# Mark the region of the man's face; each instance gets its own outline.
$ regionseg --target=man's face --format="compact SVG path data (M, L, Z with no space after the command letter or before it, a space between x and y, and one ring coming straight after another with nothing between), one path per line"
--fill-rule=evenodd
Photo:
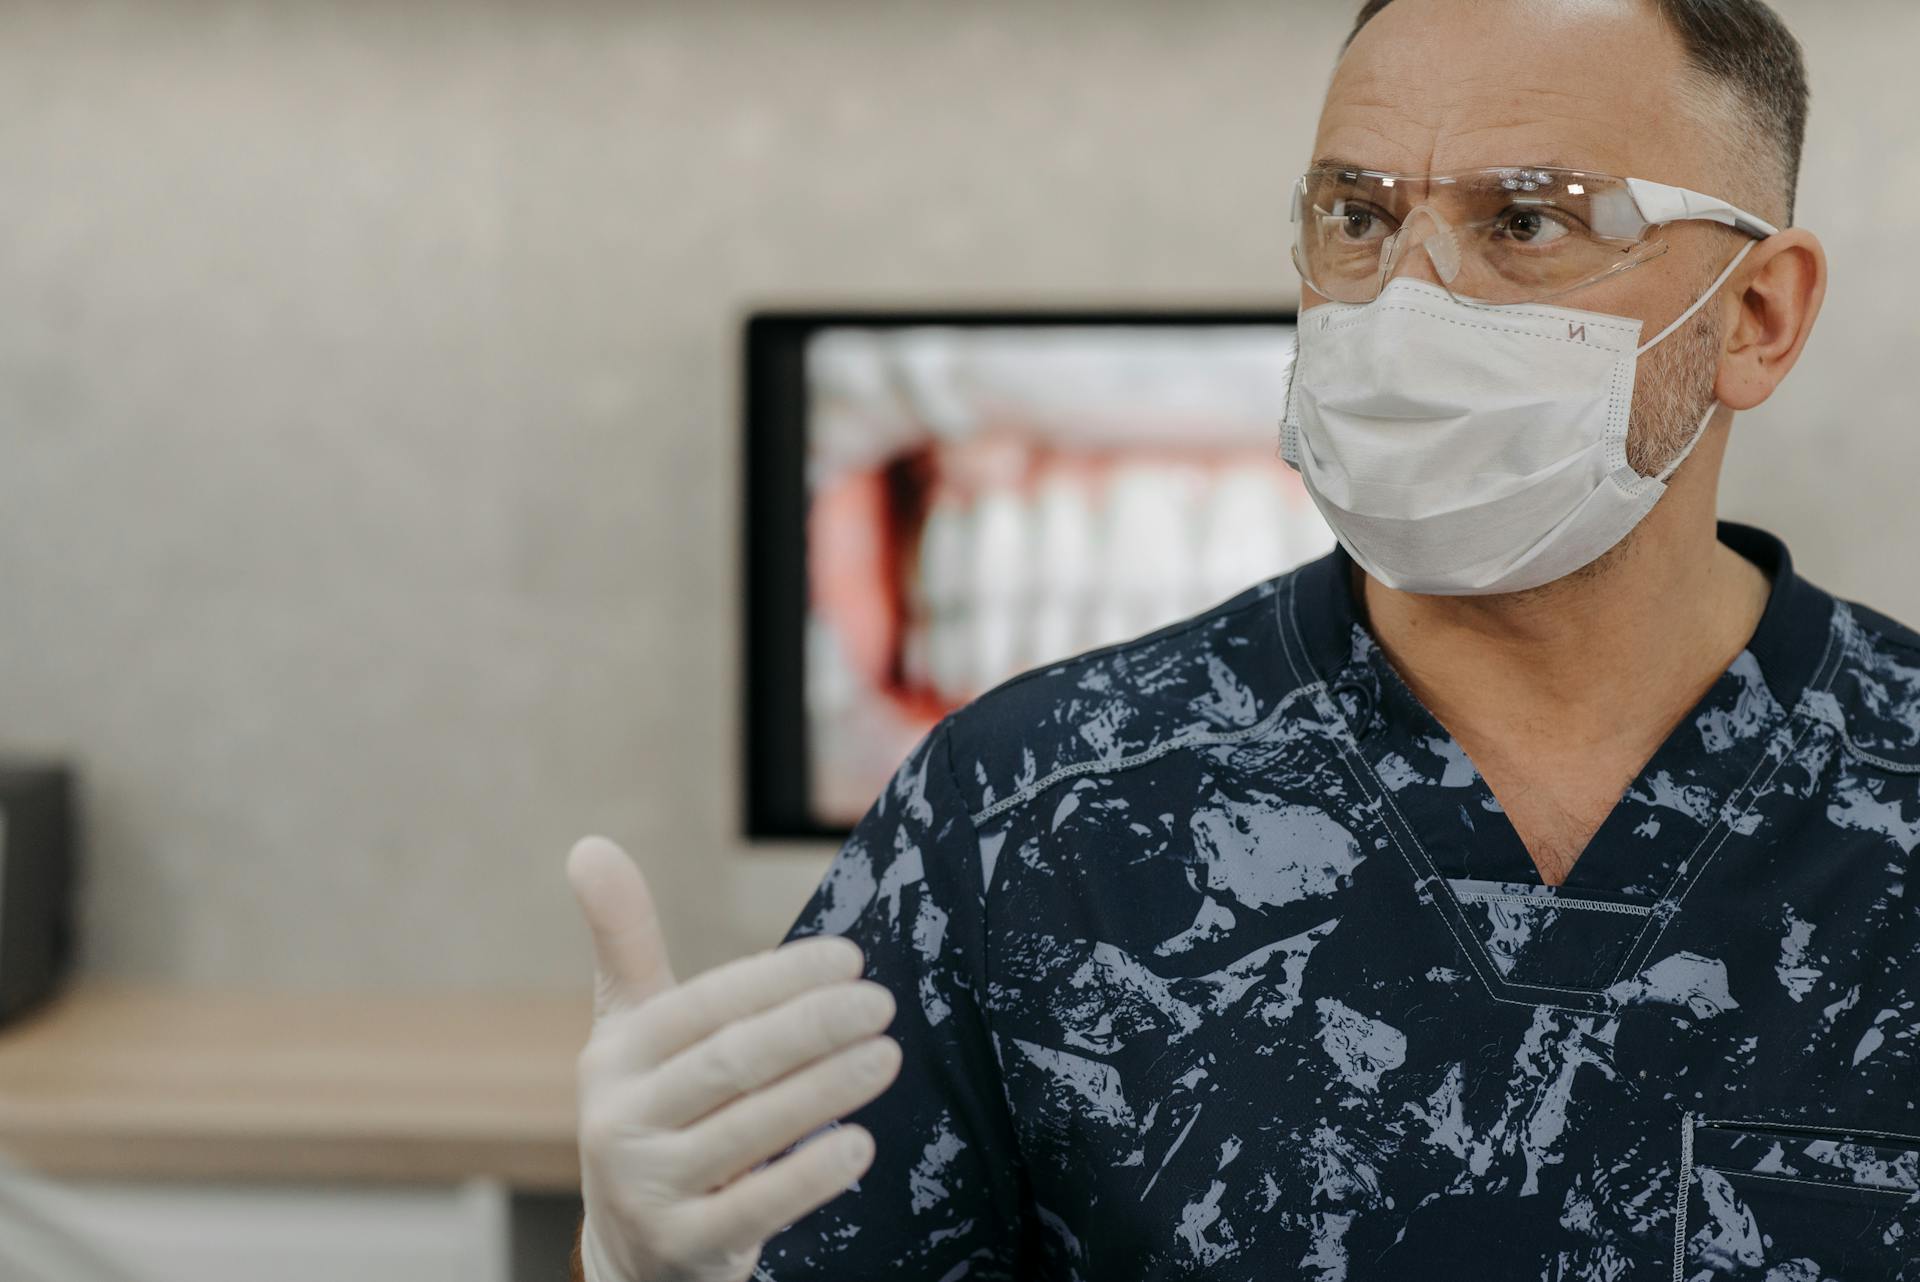
M1559 166L1675 184L1740 202L1740 194L1725 190L1723 148L1685 93L1685 63L1679 39L1644 0L1397 0L1362 30L1337 68L1317 131L1314 158L1385 171L1424 173L1503 165ZM1651 473L1679 450L1708 406L1720 349L1722 310L1711 305L1640 360L1627 453L1640 472ZM1649 262L1549 301L1553 304L1640 319L1644 341L1666 327L1690 305L1741 247L1741 234L1703 222L1681 222L1655 231L1669 249ZM1395 274L1438 281L1430 260L1418 250L1402 257ZM1303 284L1302 310L1328 301Z

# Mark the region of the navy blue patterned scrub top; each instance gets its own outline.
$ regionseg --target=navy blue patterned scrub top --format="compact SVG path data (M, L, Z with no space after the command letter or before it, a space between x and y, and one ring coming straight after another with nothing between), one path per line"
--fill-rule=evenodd
M826 1279L1314 1279L1763 1279L1790 1282L1920 1279L1920 886L1908 887L1920 838L1920 635L1797 577L1780 540L1726 521L1719 537L1767 571L1774 587L1754 637L1633 781L1560 886L1547 886L1477 769L1395 673L1358 620L1342 549L1166 628L1017 676L947 716L916 745L845 843L788 935L846 934L899 999L900 1079L852 1117L877 1137L875 1165L853 1188L767 1243L762 1282Z

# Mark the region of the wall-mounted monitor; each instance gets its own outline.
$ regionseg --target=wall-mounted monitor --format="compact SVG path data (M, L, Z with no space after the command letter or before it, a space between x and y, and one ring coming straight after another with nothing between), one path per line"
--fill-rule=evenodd
M1293 329L1291 312L1116 311L1099 313L767 312L750 316L745 329L745 826L750 837L844 837L915 742L946 712L1021 671L1158 628L1331 549L1334 540L1278 448Z

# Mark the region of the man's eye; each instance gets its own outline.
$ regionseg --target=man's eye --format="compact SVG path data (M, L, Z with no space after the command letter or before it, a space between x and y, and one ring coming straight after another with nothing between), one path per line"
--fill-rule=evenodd
M1351 243L1356 243L1379 239L1387 233L1386 222L1372 207L1341 200L1334 205L1333 216L1336 220L1336 230L1342 239Z
M1503 211L1495 221L1494 230L1496 235L1519 243L1534 245L1552 244L1569 234L1570 230L1566 223L1549 212L1538 207L1516 206Z

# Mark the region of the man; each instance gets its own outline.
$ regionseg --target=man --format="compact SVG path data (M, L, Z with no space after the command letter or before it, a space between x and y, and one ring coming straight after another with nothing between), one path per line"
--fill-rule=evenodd
M944 719L912 752L848 841L782 947L673 987L639 875L610 842L582 841L569 866L597 939L603 1016L581 1061L587 1276L602 1281L793 1279L1887 1279L1920 1277L1920 913L1905 883L1920 836L1920 635L1799 578L1778 539L1714 517L1718 473L1735 412L1762 404L1797 361L1823 299L1826 265L1816 237L1789 225L1807 97L1798 46L1760 0L1371 0L1336 71L1295 212L1303 316L1282 447L1341 541L1338 551L1166 629L1016 677Z

